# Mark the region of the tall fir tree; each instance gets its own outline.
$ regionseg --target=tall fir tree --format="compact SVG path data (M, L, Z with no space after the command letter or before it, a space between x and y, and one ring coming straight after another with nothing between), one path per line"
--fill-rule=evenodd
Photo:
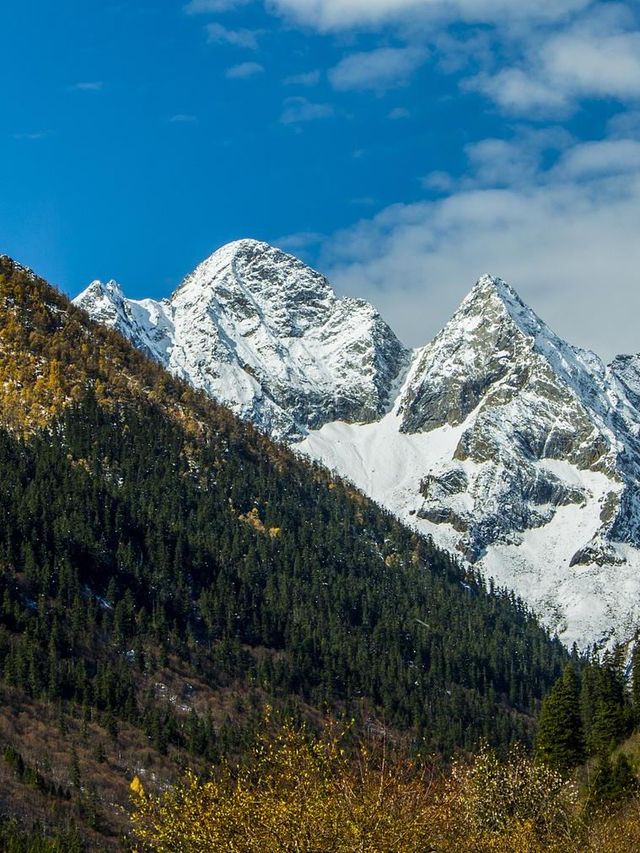
M584 736L580 712L579 689L578 681L572 665L567 665L562 675L556 682L543 701L540 714L535 746L537 756L548 765L561 772L568 772L580 763L585 758Z
M640 724L640 641L636 641L632 655L631 670L631 697L634 720L636 725Z

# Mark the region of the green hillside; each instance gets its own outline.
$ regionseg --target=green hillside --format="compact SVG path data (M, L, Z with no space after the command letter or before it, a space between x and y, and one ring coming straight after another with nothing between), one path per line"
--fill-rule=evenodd
M374 719L442 754L473 748L482 736L498 746L531 738L533 713L569 657L512 594L493 591L360 494L277 445L145 359L116 334L99 327L44 282L3 257L0 262L0 745L1 811L23 819L40 815L58 825L79 820L90 845L114 843L126 824L127 785L135 772L158 785L175 777L180 767L242 750L266 702L312 719L337 713L353 716L362 728Z

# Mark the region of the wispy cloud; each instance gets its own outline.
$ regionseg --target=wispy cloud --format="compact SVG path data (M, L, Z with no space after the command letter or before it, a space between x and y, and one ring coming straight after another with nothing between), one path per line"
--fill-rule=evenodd
M252 0L191 0L184 7L185 12L190 15L217 13L229 11L248 4Z
M103 81L84 81L73 84L69 87L71 91L96 92L102 91L104 87Z
M616 99L623 102L640 100L640 32L634 19L620 4L596 4L562 29L531 33L524 42L520 59L510 66L479 74L467 81L466 88L474 88L489 96L505 111L525 115L535 112L539 114L569 113L582 98Z
M411 76L426 59L427 54L424 48L410 46L399 48L381 48L371 51L354 53L347 56L329 71L329 81L336 90L344 91L351 90L372 90L380 93L407 83Z
M256 62L245 62L230 67L226 70L225 75L228 79L246 79L255 76L264 72L264 67Z
M287 85L294 85L310 87L316 85L320 82L321 76L321 71L317 69L310 71L292 75L285 78L283 82Z
M517 2L513 0L272 0L271 5L274 10L299 22L324 31L380 26L392 21L407 21L414 25L422 19L428 22L444 22L455 20L473 23L489 22L507 24L539 21L544 22L564 19L570 13L590 5L591 0L524 0Z
M211 43L225 43L234 46L254 50L258 48L258 38L261 31L248 29L230 29L218 23L211 23L206 26L207 40Z
M376 198L372 196L363 196L350 199L349 202L352 205L362 207L372 207L376 206L377 202Z
M322 242L327 236L318 232L304 231L281 236L273 242L281 248L291 252L299 252L309 248Z
M15 140L33 141L37 141L45 139L53 135L53 132L49 130L37 130L39 131L23 132L17 132L12 135Z
M284 105L284 109L280 120L283 124L288 125L297 124L316 120L329 118L334 115L334 108L331 104L323 103L314 103L302 97L293 97L285 100Z
M410 112L407 108L401 107L395 107L389 112L387 117L391 120L399 120L406 119L410 117Z
M463 90L479 92L496 103L503 112L537 119L571 114L585 99L596 98L632 102L640 102L640 24L635 3L595 0L436 0L272 0L267 8L295 23L324 32L359 30L405 37L412 46L405 48L384 47L347 57L330 72L330 80L337 89L370 89L379 93L407 81L429 50L440 73L460 75Z
M195 115L189 114L178 113L173 115L168 119L169 123L184 124L190 124L197 123L198 119Z
M441 170L435 170L420 179L421 186L425 189L439 193L449 193L454 187L455 181L449 173Z

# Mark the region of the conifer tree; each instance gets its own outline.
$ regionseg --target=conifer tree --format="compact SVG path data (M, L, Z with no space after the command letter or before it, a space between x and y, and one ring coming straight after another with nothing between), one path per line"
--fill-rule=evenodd
M638 784L626 755L620 752L614 762L609 755L602 755L598 758L594 776L589 789L588 808L591 810L622 801L630 796L638 790Z
M587 745L590 753L600 755L612 751L616 744L629 732L629 708L624 667L624 650L617 646L612 652L608 652L604 655L602 663L597 670L594 705Z
M567 665L562 675L556 682L543 701L539 720L535 746L537 756L547 764L558 771L567 772L580 763L584 757L584 739L579 706L579 697L578 682L572 665Z
M635 644L632 656L631 683L631 698L634 720L637 726L640 722L640 640Z

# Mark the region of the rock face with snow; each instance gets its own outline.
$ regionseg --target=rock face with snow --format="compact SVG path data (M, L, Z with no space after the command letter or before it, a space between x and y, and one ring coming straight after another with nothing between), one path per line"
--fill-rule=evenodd
M361 300L337 298L324 278L295 259L263 243L240 241L216 252L190 275L168 301L127 300L117 285L95 283L75 300L98 320L118 329L140 348L278 438L296 442L300 451L332 467L390 510L496 580L520 593L565 639L583 645L609 637L628 639L640 623L640 356L620 356L607 368L594 353L574 348L554 334L504 281L488 276L481 278L444 329L426 347L408 353L372 307Z
M640 545L637 531L625 516L625 499L632 487L624 481L638 459L637 414L628 395L594 354L571 347L555 335L503 281L486 276L480 280L445 329L416 356L412 372L397 405L401 431L409 433L465 424L451 460L446 461L441 484L437 470L431 472L420 488L425 501L419 512L422 517L436 521L445 515L461 536L457 547L471 560L478 560L493 542L519 542L523 531L544 526L553 520L559 507L587 505L588 492L571 478L559 476L558 462L578 470L603 475L612 483L601 513L601 524L594 538L584 546L590 556L606 563L613 555L608 543L615 527L627 529L633 545ZM571 557L574 564L584 561L583 547Z
M127 300L114 282L105 285L95 282L74 301L97 320L115 328L173 372L185 378L277 438L295 439L332 420L370 421L379 417L390 405L390 389L410 356L374 308L360 299L337 298L326 279L300 261L264 243L244 239L218 250L189 275L168 300Z

